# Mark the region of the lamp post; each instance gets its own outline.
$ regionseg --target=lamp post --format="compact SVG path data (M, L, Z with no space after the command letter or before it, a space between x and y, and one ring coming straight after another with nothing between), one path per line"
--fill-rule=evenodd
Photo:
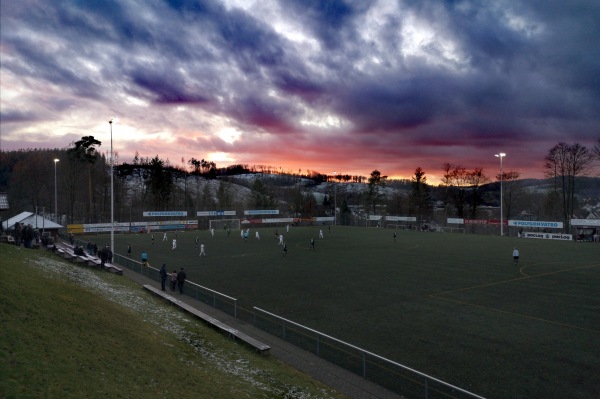
M60 160L57 158L55 158L54 161L54 166L55 194L55 218L56 222L60 224L59 221L57 209L57 164Z
M112 126L113 122L117 122L118 118L114 117L109 120L110 130L110 170L111 192L111 244L110 248L114 255L115 252L114 241L114 182L113 173L114 175L113 166L114 162L113 161L113 149L112 130Z
M336 227L337 223L337 185L338 184L334 183L334 224ZM336 178L337 174L335 170L333 173L334 174L334 178Z
M503 175L502 160L506 155L507 154L500 152L502 153L495 154L495 158L496 157L500 159L500 187L501 191L500 196L500 218L501 232L501 236L503 236Z

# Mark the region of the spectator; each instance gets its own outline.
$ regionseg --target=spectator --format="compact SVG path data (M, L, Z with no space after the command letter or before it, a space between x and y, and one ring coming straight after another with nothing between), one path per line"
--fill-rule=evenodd
M148 255L144 250L141 254L141 261L144 266L149 266L148 261Z
M186 274L183 268L181 268L179 272L177 274L177 283L180 293L183 294L183 289L186 278Z
M176 270L174 270L170 275L171 284L170 289L171 287L171 291L175 291L175 290L177 283L177 276L178 274Z
M159 272L159 274L161 278L161 287L162 291L165 291L165 288L167 276L166 264L163 263Z

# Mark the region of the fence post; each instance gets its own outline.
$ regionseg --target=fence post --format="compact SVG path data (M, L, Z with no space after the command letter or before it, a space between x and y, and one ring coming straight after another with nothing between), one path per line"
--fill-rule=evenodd
M362 354L363 366L363 378L367 379L366 378L366 354L363 350Z
M316 345L317 343L316 349L317 355L320 356L320 343L319 336L317 333L316 340Z

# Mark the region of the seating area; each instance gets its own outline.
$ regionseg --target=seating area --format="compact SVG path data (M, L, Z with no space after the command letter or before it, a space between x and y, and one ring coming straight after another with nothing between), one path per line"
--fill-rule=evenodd
M233 328L187 304L167 293L159 289L149 285L144 285L143 288L148 291L164 299L171 304L192 315L202 320L225 333L232 339L238 339L251 347L261 354L265 355L269 353L270 348L271 347L251 337L240 331Z
M61 242L54 245L50 245L46 248L53 250L55 249L57 254L67 260L83 265L101 269L101 262L99 258L88 254L84 252L77 254L75 252L75 247L70 244L65 242ZM103 270L115 273L119 275L123 275L123 270L114 264L105 263Z

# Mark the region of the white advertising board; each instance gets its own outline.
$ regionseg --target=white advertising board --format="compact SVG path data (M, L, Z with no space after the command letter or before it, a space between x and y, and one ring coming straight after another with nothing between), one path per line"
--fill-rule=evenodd
M144 217L161 217L180 216L187 216L187 211L144 211L143 214Z
M548 239L555 240L559 240L572 241L572 235L568 234L564 234L544 233L524 233L523 232L522 237L527 238Z
M563 227L563 222L543 221L533 221L513 220L509 220L508 223L509 226L518 227L528 227L545 228L562 229Z
M389 216L389 215L385 217L386 222L387 221L399 221L416 222L416 217L412 217L394 216Z
M236 211L230 211L219 210L215 211L199 211L197 212L197 216L234 216L236 215Z
M279 210L244 210L244 215L275 215L279 214Z

